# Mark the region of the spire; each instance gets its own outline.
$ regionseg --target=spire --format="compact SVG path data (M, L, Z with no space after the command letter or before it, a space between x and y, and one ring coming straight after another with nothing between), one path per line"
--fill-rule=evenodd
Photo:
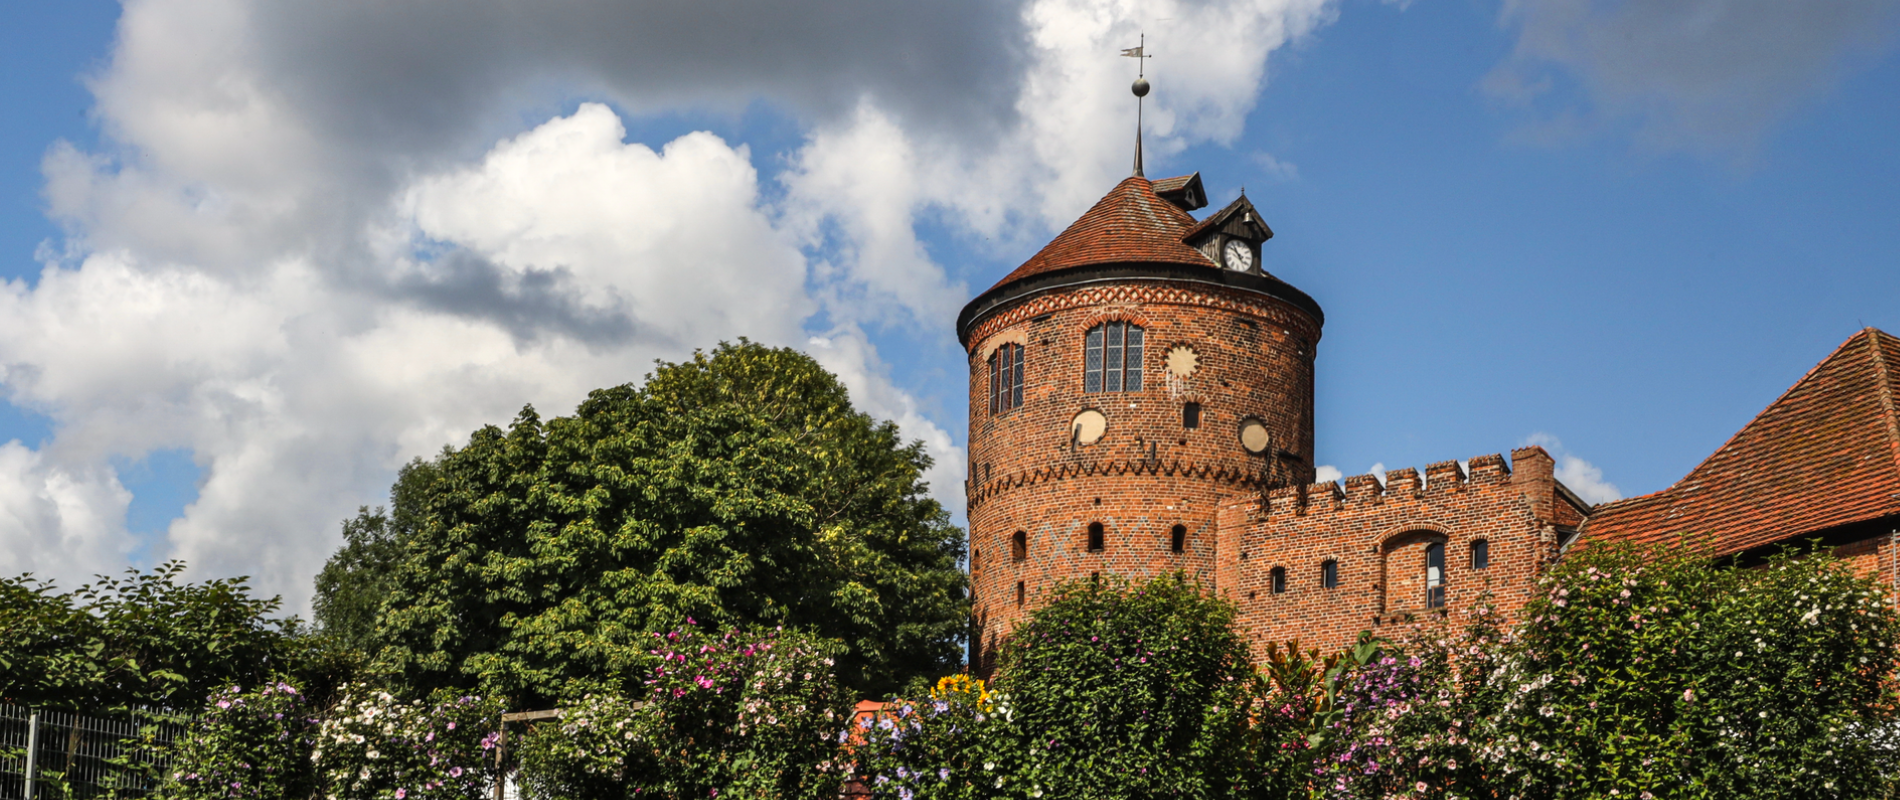
M1138 77L1131 87L1133 93L1137 98L1137 133L1133 169L1133 177L1144 177L1142 145L1142 99L1150 92L1150 85L1145 79L1145 62L1140 60L1153 57L1145 54L1145 33L1143 33L1137 48L1122 50L1122 56L1138 58Z

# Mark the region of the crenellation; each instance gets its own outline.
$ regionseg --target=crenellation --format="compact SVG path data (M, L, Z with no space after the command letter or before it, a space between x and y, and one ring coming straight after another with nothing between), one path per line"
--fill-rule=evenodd
M1349 477L1345 481L1346 502L1350 504L1378 502L1381 498L1384 488L1376 476L1368 474Z
M1469 462L1469 481L1474 484L1497 484L1507 482L1511 472L1501 454L1488 454L1472 458Z
M1394 498L1403 498L1410 499L1415 498L1424 492L1420 474L1416 468L1407 467L1400 469L1388 471L1384 487L1384 493Z
M1466 481L1465 469L1455 460L1429 463L1426 468L1425 492L1429 494L1440 494L1461 489Z
M1336 511L1343 505L1344 495L1337 482L1317 482L1308 485L1303 494L1305 512L1309 514L1324 512Z

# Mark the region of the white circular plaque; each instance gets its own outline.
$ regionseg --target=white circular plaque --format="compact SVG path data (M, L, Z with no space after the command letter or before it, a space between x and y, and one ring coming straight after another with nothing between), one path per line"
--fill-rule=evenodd
M1086 409L1076 414L1072 421L1071 426L1073 440L1080 445L1087 445L1092 444L1100 440L1106 432L1106 416L1097 409Z
M1271 442L1271 436L1263 422L1256 418L1248 418L1242 422L1239 431L1239 437L1242 445L1249 453L1260 454L1267 450Z

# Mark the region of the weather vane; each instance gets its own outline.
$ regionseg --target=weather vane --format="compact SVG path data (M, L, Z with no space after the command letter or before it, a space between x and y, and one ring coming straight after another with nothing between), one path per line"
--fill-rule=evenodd
M1144 31L1136 48L1123 49L1121 55L1136 58L1138 62L1138 77L1132 86L1132 92L1137 98L1137 137L1134 161L1134 177L1144 177L1142 154L1142 99L1150 92L1150 85L1145 79L1145 59L1153 57L1145 53L1145 33Z

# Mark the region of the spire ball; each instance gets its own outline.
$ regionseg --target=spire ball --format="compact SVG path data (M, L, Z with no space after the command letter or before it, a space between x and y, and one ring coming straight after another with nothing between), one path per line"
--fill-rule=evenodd
M1145 97L1150 92L1150 84L1143 78L1138 78L1133 84L1131 88L1134 95L1139 98Z

